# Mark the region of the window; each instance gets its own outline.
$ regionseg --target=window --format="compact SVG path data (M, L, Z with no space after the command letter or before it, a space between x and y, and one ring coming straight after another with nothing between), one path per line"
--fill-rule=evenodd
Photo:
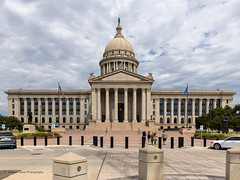
M220 108L221 100L222 99L217 99L216 106L218 108Z
M188 118L188 123L191 123L191 118Z
M35 117L35 123L38 123L38 119L39 118Z
M87 118L84 119L85 123L87 123Z
M226 104L228 104L228 99L226 99Z
M87 103L87 98L85 98L85 103Z
M203 99L202 104L202 115L205 115L206 113L206 99Z
M27 98L27 112L31 112L31 99L29 98Z
M52 119L53 118L49 117L49 123L52 123Z
M21 117L21 122L24 123L24 119L25 118Z
M199 116L199 99L196 99L195 102L195 115L198 116Z
M185 99L181 99L181 115L184 116L185 112Z
M178 114L178 99L174 99L174 115L177 116Z
M55 98L55 114L58 115L59 115L59 99L57 98Z
M84 108L87 109L87 104L84 104Z
M50 98L48 98L48 115L52 115L52 99Z
M87 115L87 111L84 111L84 114Z
M155 103L155 99L153 99L153 103Z
M62 115L66 115L66 99L64 98L62 98Z
M153 105L153 109L155 109L155 105Z
M163 123L163 118L161 116L160 121L160 123Z
M153 115L155 115L155 111L153 111Z
M160 100L160 115L163 115L164 111L164 99L162 97Z
M191 116L192 114L192 99L188 99L187 110L188 116Z
M73 115L73 99L71 98L69 98L69 115Z
M66 119L67 118L63 117L63 123L66 123Z
M170 118L168 116L167 121L167 123L170 123Z
M181 118L181 123L184 124L184 118Z
M45 119L46 118L42 117L42 123L45 123Z
M41 109L42 113L40 114L45 115L45 99L43 98L41 98Z
M79 126L76 126L77 129L79 129Z
M59 117L56 117L56 123L59 123Z
M174 124L178 123L177 122L177 118L174 118Z
M80 98L77 98L76 101L76 115L80 115Z
M34 115L38 115L38 99L36 98L34 98Z
M69 129L72 129L72 126L69 126Z
M14 109L14 104L12 104L12 109Z
M12 103L14 103L14 99L12 99Z
M171 109L171 99L167 99L167 112L166 110L167 115L170 115Z
M77 123L80 123L80 119L81 118L77 117Z
M16 112L12 111L12 115L15 115L15 113Z
M70 117L70 123L73 123L73 119L74 118Z

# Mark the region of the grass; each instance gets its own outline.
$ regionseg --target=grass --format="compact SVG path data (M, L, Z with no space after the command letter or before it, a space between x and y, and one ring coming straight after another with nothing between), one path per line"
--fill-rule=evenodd
M211 138L215 138L224 139L231 136L240 136L240 134L228 134L214 133L202 133L202 137ZM201 133L195 133L194 136L197 137L201 137Z
M53 133L49 132L43 132L29 133L23 133L25 134L18 132L17 133L13 133L15 137L36 137L34 136L39 137L43 137L47 136L52 137L53 135ZM55 132L54 135L55 136L59 136L59 134Z

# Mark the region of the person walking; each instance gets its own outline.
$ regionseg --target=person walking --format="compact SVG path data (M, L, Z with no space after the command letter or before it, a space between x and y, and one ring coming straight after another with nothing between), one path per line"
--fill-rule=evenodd
M148 140L148 144L151 138L151 134L150 131L148 131L147 136Z
M163 145L166 145L167 135L167 134L164 130L162 134L163 141Z

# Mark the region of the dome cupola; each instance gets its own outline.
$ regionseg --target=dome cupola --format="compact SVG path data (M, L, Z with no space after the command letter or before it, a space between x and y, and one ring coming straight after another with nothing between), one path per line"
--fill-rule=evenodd
M135 54L133 48L129 42L130 41L126 40L122 34L122 28L120 25L120 18L118 18L118 25L116 28L116 34L112 40L108 43L103 54L103 58L100 62L99 64L101 69L101 73L102 75L119 69L121 63L123 66L124 70L127 70L132 72L137 73L138 62L135 58Z

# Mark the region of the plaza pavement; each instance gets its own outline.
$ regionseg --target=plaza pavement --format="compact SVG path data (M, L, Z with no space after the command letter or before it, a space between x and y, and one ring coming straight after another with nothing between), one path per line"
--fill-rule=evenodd
M88 175L90 180L96 180L94 179L105 180L110 179L112 180L121 179L125 180L130 179L138 179L138 152L141 147L141 135L137 132L113 132L109 133L97 132L95 134L87 132L82 133L72 132L70 133L66 133L61 140L61 144L66 144L58 146L56 145L42 146L44 145L33 146L32 140L26 140L25 146L21 147L19 143L17 150L8 150L0 151L0 179L8 180L21 179L28 180L37 179L52 179L52 159L70 151L77 154L88 158ZM190 136L185 136L185 148L177 148L177 142L179 133L173 132L168 132L168 140L166 145L163 145L164 155L164 179L217 179L215 180L225 179L226 154L225 150L216 151L216 150L200 147L200 140L195 141L195 147L190 147ZM102 148L92 146L92 136L94 135L104 136L104 147ZM129 149L124 149L124 137L129 136ZM170 137L174 137L175 141L175 148L170 150ZM69 134L73 137L73 146L67 146ZM85 146L80 146L80 136L84 134L85 140ZM114 148L109 148L110 142L110 136L114 136ZM39 140L38 144L45 143ZM146 143L146 146L151 146L151 144ZM50 139L48 144L51 144ZM160 136L162 134L158 132Z

